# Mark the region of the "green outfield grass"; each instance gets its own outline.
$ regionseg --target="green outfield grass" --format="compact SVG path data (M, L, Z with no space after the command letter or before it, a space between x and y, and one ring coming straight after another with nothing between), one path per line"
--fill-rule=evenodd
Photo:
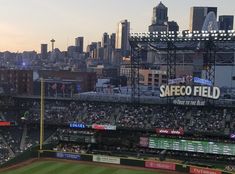
M1 174L159 174L161 173L146 171L142 170L133 170L117 168L109 167L111 168L100 166L75 163L60 162L54 161L39 161L23 167L21 168L5 172L1 172Z

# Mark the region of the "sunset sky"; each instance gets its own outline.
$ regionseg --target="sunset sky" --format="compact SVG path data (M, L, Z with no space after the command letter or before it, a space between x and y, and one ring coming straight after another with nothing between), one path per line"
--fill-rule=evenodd
M156 0L0 0L0 52L8 50L16 52L17 51L21 52L25 50L28 51L34 50L39 51L41 43L48 43L52 37L56 40L55 46L61 50L66 50L67 46L74 44L74 38L78 36L85 36L85 46L92 41L100 41L104 32L112 33L116 31L118 21L125 19L128 19L131 23L131 32L146 32L151 22L152 12L153 7L157 5L160 1ZM235 15L235 0L161 0L168 8L168 12L169 20L173 20L177 21L181 29L179 30L188 29L189 23L189 12L191 6L218 6L218 15Z

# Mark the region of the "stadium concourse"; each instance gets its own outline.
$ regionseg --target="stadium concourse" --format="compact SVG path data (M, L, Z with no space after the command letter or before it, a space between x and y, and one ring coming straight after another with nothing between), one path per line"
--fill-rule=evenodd
M210 167L216 164L226 167L234 165L235 155L235 142L232 135L235 133L235 108L227 105L223 106L217 106L213 105L207 106L181 106L165 104L145 104L133 105L123 102L100 102L88 100L48 98L45 100L44 131L44 138L45 144L51 144L50 149L55 151L79 153L84 154L98 154L122 156L130 156L143 159L150 158L163 160L166 158L185 164L193 164L197 163L206 165ZM39 144L40 98L33 98L5 96L1 97L0 124L0 163L2 164L19 155L26 150ZM179 142L178 140L188 143L187 148L182 149L181 147L175 148ZM202 148L204 143L213 144L214 150L206 150ZM162 141L164 147L154 141L158 142ZM193 144L202 144L192 148Z

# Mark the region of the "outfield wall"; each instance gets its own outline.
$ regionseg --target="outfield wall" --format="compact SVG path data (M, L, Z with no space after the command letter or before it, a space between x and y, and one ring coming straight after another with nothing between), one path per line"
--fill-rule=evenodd
M41 153L40 152L40 157L46 157L64 159L82 161L87 161L100 163L104 163L120 165L132 166L139 167L155 169L160 169L165 170L182 172L192 174L232 174L232 173L220 170L210 168L206 168L181 164L170 162L165 162L149 160L141 160L129 158L125 158L112 156L100 155L93 155L83 154L59 152L47 150L46 150Z

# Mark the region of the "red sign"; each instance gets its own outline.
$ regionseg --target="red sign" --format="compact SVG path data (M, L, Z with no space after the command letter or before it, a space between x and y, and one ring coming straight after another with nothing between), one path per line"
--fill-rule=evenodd
M156 133L161 134L176 135L183 135L184 134L184 130L182 129L176 130L170 129L156 128Z
M10 126L12 124L10 122L0 121L0 126Z
M110 125L103 125L93 124L92 127L92 129L101 130L116 130L116 126Z
M205 168L194 167L190 166L190 174L222 174L222 172L220 171L211 169Z
M163 169L167 170L171 170L175 171L176 169L176 165L172 163L161 162L155 161L145 161L145 167L148 168Z

